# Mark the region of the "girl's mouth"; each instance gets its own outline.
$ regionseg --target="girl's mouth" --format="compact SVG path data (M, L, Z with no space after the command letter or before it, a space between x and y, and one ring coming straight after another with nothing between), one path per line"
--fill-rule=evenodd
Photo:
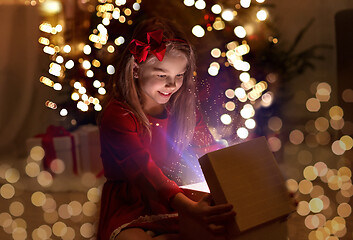
M173 94L170 92L171 93L162 92L158 91L158 93L164 97L169 97Z

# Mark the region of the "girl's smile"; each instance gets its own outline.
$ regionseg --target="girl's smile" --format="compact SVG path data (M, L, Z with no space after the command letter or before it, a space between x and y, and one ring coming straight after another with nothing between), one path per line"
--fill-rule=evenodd
M138 75L138 82L141 89L142 95L143 108L146 114L153 115L159 114L164 110L164 106L170 99L173 94L179 90L183 83L184 77L188 62L186 56L180 52L172 51L165 54L163 61L159 61L154 57L142 64L138 65L136 63L134 71L137 71Z

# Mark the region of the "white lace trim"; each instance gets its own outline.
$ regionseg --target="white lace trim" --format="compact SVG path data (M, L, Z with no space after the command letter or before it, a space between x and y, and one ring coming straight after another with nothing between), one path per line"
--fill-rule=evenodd
M134 223L144 223L153 222L165 219L176 217L178 216L178 213L171 213L173 214L168 214L152 215L148 216L150 215L141 216L138 218L128 223L122 225L113 231L111 235L110 236L110 240L114 240L117 235L125 228L131 224Z

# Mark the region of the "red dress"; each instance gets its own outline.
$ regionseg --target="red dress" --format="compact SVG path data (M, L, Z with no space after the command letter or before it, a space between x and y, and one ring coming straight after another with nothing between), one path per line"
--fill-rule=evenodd
M179 154L173 151L167 135L168 123L168 117L161 119L149 117L152 129L152 143L148 137L142 134L140 125L134 115L127 106L116 100L111 100L103 114L100 125L101 153L104 169L104 173L107 180L103 187L102 193L100 217L97 238L101 240L114 239L119 232L124 228L138 227L160 233L173 233L178 231L177 213L170 207L170 200L178 193L183 191L177 186L181 183L182 173L191 167L197 167L197 163L177 160ZM213 145L214 141L202 119L198 116L193 142L198 147L207 147ZM210 148L205 151L214 150Z

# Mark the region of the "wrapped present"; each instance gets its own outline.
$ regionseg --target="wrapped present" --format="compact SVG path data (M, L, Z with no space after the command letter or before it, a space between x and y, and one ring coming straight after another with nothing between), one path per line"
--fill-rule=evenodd
M100 155L101 151L100 143L99 130L98 126L90 124L84 125L74 132L79 135L80 147L79 149L80 153L80 167L82 172L90 172L96 174L99 178L102 174L101 175L103 169L102 162Z
M80 167L79 164L80 155L79 148L79 138L77 134L71 133L62 127L50 125L47 129L45 134L39 134L32 138L27 139L26 146L29 153L34 146L40 146L45 150L45 155L42 161L42 168L53 173L67 176L70 175L78 175ZM54 161L58 159L63 161ZM64 171L60 171L61 168Z

